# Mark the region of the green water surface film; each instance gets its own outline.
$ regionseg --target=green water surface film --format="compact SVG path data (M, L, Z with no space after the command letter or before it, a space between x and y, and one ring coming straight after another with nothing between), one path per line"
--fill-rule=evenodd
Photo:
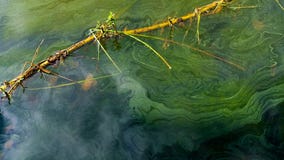
M145 34L149 37L138 37L149 44L164 56L172 66L172 70L168 69L151 50L132 38L126 36L118 39L119 48L113 40L105 41L104 46L123 72L119 73L102 51L98 62L97 45L89 45L77 51L63 63L49 68L54 71L74 80L83 80L89 75L96 77L111 75L110 77L96 80L91 88L84 90L80 84L54 89L28 90L23 94L20 89L15 93L11 106L1 101L2 111L6 121L6 128L3 132L2 159L22 159L26 160L63 159L85 160L102 159L155 159L159 160L178 159L281 159L284 155L283 149L284 131L283 124L284 72L283 63L284 41L283 32L284 12L274 0L236 0L229 6L241 8L226 8L219 14L201 17L200 29L200 44L196 40L196 20ZM83 1L37 1L33 0L23 1L2 1L0 3L0 35L1 81L8 80L19 74L25 61L30 61L39 42L44 39L36 62L47 57L51 54L85 37L85 32L99 21L104 21L111 11L117 15L116 25L119 30L142 27L163 21L171 17L177 17L192 12L194 8L211 2L206 0L190 2L183 0L177 2L164 0L160 1ZM24 83L29 88L52 86L69 82L46 74L44 79L39 74ZM179 44L166 43L156 38L171 39Z

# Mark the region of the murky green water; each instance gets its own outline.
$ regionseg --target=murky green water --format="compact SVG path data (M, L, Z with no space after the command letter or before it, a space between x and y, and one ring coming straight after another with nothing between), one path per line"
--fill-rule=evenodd
M99 62L94 59L98 57L96 45L89 45L79 50L61 65L51 67L51 69L73 80L83 80L88 75L100 76L112 74L116 75L96 81L94 86L85 91L80 84L54 89L47 89L34 91L28 90L23 94L20 90L14 95L12 105L1 102L3 121L1 139L3 159L11 160L18 159L28 160L61 159L87 160L100 159L163 159L191 159L195 160L206 159L281 159L284 155L284 117L284 86L283 82L284 74L283 62L284 42L283 33L284 11L272 0L244 0L234 2L231 6L257 6L257 8L232 10L227 8L219 14L201 18L200 31L200 45L196 41L196 22L175 27L173 40L191 47L172 44L166 49L162 49L164 42L147 38L141 38L162 54L174 68L170 71L150 50L138 42L128 37L119 38L120 50L115 47L111 39L105 45L110 54L122 71L120 74L103 53L101 53ZM26 60L30 62L35 49L41 40L45 39L37 59L38 61L84 37L84 32L99 21L104 21L111 11L117 14L117 25L119 29L140 27L156 23L171 17L180 16L192 11L196 7L212 2L206 0L190 2L183 0L177 2L165 0L161 1L80 1L76 0L44 1L12 1L0 0L0 81L8 80L19 74ZM39 74L24 83L29 89L67 83L63 80L49 76L41 79ZM165 29L146 34L166 38L170 36L170 29ZM223 58L226 62L198 51L194 47Z

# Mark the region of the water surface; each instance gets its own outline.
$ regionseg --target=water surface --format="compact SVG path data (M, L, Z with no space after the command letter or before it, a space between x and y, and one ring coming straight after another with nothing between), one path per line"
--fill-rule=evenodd
M165 42L148 38L141 38L162 54L174 68L170 71L147 47L128 37L119 38L120 49L116 48L111 40L105 43L105 47L122 71L119 75L117 70L101 51L99 61L97 61L97 45L89 45L77 51L61 65L49 68L64 76L76 80L82 80L91 75L98 77L104 75L114 75L107 78L94 81L92 86L85 88L80 84L54 89L28 90L24 93L19 89L13 97L12 105L1 102L3 116L2 145L2 159L15 159L36 160L53 159L91 159L197 159L281 159L284 155L283 149L284 131L283 107L284 89L283 80L284 72L282 55L284 50L283 26L284 12L274 1L268 0L235 1L231 6L258 6L250 9L226 9L218 14L200 18L200 43L198 44L196 36L196 21L174 27L172 34L169 28L152 32L146 34L166 38L173 36L173 41L187 45L170 44L167 49L162 48ZM177 17L193 11L195 7L201 6L210 2L205 0L190 2L184 0L176 2L164 0L160 1L83 1L74 0L70 1L2 1L0 3L0 33L1 81L7 80L19 74L25 61L30 61L35 49L41 40L45 38L36 62L61 49L83 38L87 29L106 19L110 11L116 13L117 19L116 23L119 29L140 27L163 21L170 17ZM29 89L66 83L65 80L47 75L42 79L39 74L24 83ZM223 59L213 57L207 54L213 54Z

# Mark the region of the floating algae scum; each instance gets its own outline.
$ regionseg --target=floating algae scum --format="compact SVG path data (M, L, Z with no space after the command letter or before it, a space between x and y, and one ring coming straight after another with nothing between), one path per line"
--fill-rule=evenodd
M212 0L190 1L186 0L178 1L137 1L122 15L118 5L91 0L83 3L79 0L66 3L66 0L52 2L61 2L59 6L48 10L51 15L65 7L70 16L58 16L60 20L49 19L43 22L43 17L33 18L29 16L18 16L23 10L13 15L30 21L23 27L33 32L24 32L11 29L14 34L8 31L12 27L8 22L6 28L1 28L5 23L0 24L0 33L5 33L7 37L0 46L1 50L1 81L18 79L18 86L8 94L13 85L4 89L2 105L2 113L11 129L4 133L5 139L4 159L127 159L205 159L252 159L249 155L260 156L276 152L283 153L283 122L284 81L283 52L284 32L281 21L284 17L283 11L275 1L267 0L248 0L226 3L219 12ZM28 9L28 15L35 13L48 13L43 2L31 0L35 3L26 4L24 12ZM142 28L153 24L165 24L164 28L148 32L150 28L142 29L146 32L123 34L128 30ZM92 39L78 50L67 53L63 51L78 40L88 38ZM36 69L32 75L22 80L18 78L39 64L44 64L53 59L56 63ZM173 19L166 16L179 17L189 12L193 16L185 22L172 23ZM87 17L78 19L76 11L83 10ZM200 9L208 6L213 7L206 12L200 13L195 7ZM270 137L275 144L282 143L278 147L266 141L265 136ZM262 116L266 116L271 127L262 122ZM114 25L112 14L107 18L109 11L116 13ZM94 26L82 36L82 29ZM7 94L11 100L13 108L8 106ZM115 39L122 47L116 50ZM57 57L53 53L62 51L62 55ZM98 18L102 23L93 24ZM39 25L29 24L35 20ZM26 90L23 95L21 83ZM26 66L22 69L25 61L29 61ZM99 4L104 7L101 13ZM270 159L266 158L253 157L255 159ZM152 9L158 5L157 12ZM40 79L40 76L45 76L46 80ZM15 23L13 16L9 20ZM48 88L62 87L56 90ZM36 11L29 12L37 6ZM67 19L74 15L75 19ZM12 3L10 8L15 10ZM42 28L48 23L52 24ZM200 22L199 32L197 27ZM278 135L281 139L277 141ZM60 23L65 19L64 24Z
M8 81L3 82L0 89L3 94L2 99L6 98L10 103L13 92L18 88L22 87L24 91L26 87L22 83L37 73L53 75L72 81L71 79L62 76L47 69L47 67L53 65L59 61L62 62L66 58L73 52L77 50L87 44L92 42L97 43L99 49L101 48L106 55L113 64L118 71L121 72L117 65L100 42L100 41L118 37L123 35L128 36L141 43L151 50L152 50L155 55L170 69L172 69L172 67L163 56L159 53L147 43L139 39L138 36L144 36L139 34L167 27L172 27L177 24L187 21L196 17L197 19L197 28L196 35L199 43L200 40L199 35L199 31L200 17L203 16L219 13L221 10L231 2L231 0L218 0L220 1L215 1L207 5L197 8L193 12L178 18L169 18L167 21L150 26L141 28L134 29L121 31L117 31L114 21L114 16L111 12L108 18L105 22L101 24L97 24L95 28L90 28L88 37L74 44L67 48L61 50L52 55L44 60L41 61L36 64L34 62L35 56L38 54L40 46L43 42L43 39L40 44L36 50L33 58L28 68L24 70L16 77ZM188 45L178 43L174 41L166 40L170 43L174 43L178 45L184 46L223 61L236 67L242 70L245 70L242 66L226 60L220 57L214 55L208 52L197 49ZM74 81L66 85L81 83L84 81ZM163 39L155 37L148 37L153 39L163 40ZM97 79L109 77L110 76L97 77ZM56 87L64 86L64 84Z

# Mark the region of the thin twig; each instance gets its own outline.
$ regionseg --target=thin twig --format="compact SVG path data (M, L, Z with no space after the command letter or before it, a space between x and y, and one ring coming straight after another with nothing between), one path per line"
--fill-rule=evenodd
M144 45L155 53L162 61L169 69L172 69L171 65L170 65L164 57L153 48L148 44L140 39L132 35L128 34L125 34L128 36L136 40Z

